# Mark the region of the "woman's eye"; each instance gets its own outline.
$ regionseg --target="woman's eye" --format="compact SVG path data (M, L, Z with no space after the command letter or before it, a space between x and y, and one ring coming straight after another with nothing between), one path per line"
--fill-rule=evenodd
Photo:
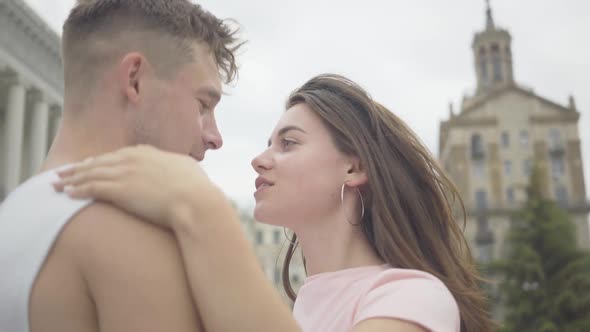
M292 145L296 144L296 142L291 140L286 139L282 139L281 142L283 148L287 148L291 146Z

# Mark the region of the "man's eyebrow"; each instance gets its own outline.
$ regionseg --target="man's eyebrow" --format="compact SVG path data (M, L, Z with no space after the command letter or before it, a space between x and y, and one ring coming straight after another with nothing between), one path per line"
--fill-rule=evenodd
M278 131L277 136L281 136L285 134L290 131L294 130L299 131L303 133L306 133L302 128L292 125L288 126L286 126L282 128ZM271 139L269 139L268 142L268 146L272 145L271 144Z

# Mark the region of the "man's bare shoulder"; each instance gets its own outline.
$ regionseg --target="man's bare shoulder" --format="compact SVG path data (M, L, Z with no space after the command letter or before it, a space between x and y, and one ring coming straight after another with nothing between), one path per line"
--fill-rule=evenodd
M162 255L180 256L173 234L169 231L146 222L111 205L103 203L95 203L82 210L72 218L63 235L63 241L68 242L72 249L78 248L84 256L84 263L96 263L94 259L101 261L107 258L106 264L118 261L117 257L108 256L105 254L120 254L124 257L128 255L142 255L139 249L148 250L151 254L163 251Z
M110 205L102 203L95 203L80 211L68 224L59 239L68 248L88 287L89 294L98 309L101 331L124 330L158 331L171 329L177 331L199 331L200 324L197 312L183 266L182 257L174 237L171 232L145 222Z

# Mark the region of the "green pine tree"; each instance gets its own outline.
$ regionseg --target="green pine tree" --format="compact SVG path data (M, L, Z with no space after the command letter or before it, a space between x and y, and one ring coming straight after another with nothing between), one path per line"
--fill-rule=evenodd
M500 280L498 292L501 304L505 313L504 322L501 331L506 332L558 332L590 332L590 253L581 251L576 246L575 229L566 212L543 195L542 182L538 169L534 169L528 190L528 198L523 209L515 215L507 240L507 254L505 259L492 263L489 268L495 279Z

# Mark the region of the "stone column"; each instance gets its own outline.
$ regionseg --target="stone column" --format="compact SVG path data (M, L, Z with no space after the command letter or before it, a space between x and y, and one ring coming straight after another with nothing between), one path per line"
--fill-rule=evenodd
M43 94L39 91L33 91L33 99L34 105L32 111L31 138L30 161L32 174L36 174L46 156L49 121L49 105L44 99Z
M25 113L26 93L26 89L16 76L11 79L8 91L6 109L6 127L4 140L6 157L4 178L5 188L5 194L7 194L16 188L20 182L21 174L21 169L23 137Z

